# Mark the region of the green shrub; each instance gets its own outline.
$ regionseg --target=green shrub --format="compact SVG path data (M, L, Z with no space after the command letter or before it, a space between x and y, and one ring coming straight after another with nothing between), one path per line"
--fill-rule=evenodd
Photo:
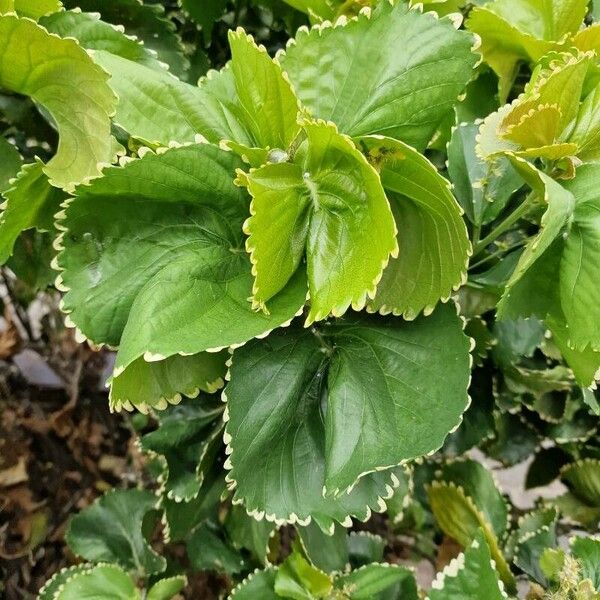
M262 0L153 2L146 0L0 0L0 190L6 202L0 220L0 259L35 290L49 286L52 266L66 319L81 342L118 349L109 392L110 409L152 413L157 427L139 439L157 477L156 490L113 490L72 519L66 543L85 562L53 576L39 599L170 599L186 586L185 571L214 570L228 574L237 600L287 598L485 600L517 595L517 580L531 581L530 598L600 598L600 550L596 539L576 537L569 551L556 548L571 523L595 532L600 519L600 453L595 380L600 367L600 31L585 0L496 0L473 7L458 0L411 5L398 0ZM383 538L345 528L385 511L389 530L413 541L412 558L435 555L443 533L462 549L423 594L406 565L385 563ZM473 459L472 448L506 467L533 457L525 482L532 488L560 479L567 491L525 513L509 503L487 468ZM149 542L156 522L162 522L163 547L180 542L187 548L187 567L160 556ZM40 246L32 282L21 239L32 234ZM278 530L290 524L296 531L291 549L282 543Z

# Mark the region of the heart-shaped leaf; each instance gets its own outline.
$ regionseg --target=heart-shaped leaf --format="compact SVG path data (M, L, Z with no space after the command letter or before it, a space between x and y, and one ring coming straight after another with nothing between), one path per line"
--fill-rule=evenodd
M142 355L148 360L162 359L179 354L196 354L203 351L245 342L291 319L305 303L305 283L300 273L271 303L271 315L253 312L248 301L252 285L250 262L243 248L242 223L247 213L248 200L244 192L233 185L232 170L240 163L233 154L206 144L171 149L159 154L151 153L122 167L108 169L88 186L80 187L58 225L65 230L57 263L63 272L58 284L68 290L62 303L72 322L89 338L98 343L121 345L116 364L115 378Z
M94 562L114 562L130 570L135 570L140 576L163 572L166 567L166 560L155 552L144 537L142 529L143 520L146 514L154 508L157 499L150 491L131 489L129 490L113 490L106 493L93 504L72 518L66 537L67 542L72 551L87 560Z
M249 511L264 512L271 518L281 520L332 519L342 522L348 514L365 518L365 507L377 505L377 497L391 494L384 491L389 475L380 470L433 451L440 446L448 432L457 425L467 404L469 345L453 306L441 306L429 317L408 323L400 319L358 316L328 324L315 331L293 328L276 332L263 341L256 341L236 351L226 392L229 418L226 437L232 451L230 476L236 486L235 497L244 503ZM333 498L322 497L324 485L329 494L338 494Z

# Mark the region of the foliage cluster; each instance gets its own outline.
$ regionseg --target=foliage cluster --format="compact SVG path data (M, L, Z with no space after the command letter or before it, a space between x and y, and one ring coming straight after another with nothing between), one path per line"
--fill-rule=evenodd
M80 341L117 350L108 399L112 410L140 411L154 419L139 438L156 482L155 488L111 491L73 519L66 541L83 562L54 576L40 593L40 600L171 598L184 588L186 570L214 570L229 574L233 599L497 599L516 596L519 581L529 581L529 598L600 599L600 541L582 534L558 547L573 525L594 533L600 520L600 451L595 381L600 367L600 28L588 0L494 0L472 6L459 0L435 0L414 6L400 0L213 0L209 2L113 0L0 0L0 191L5 201L0 219L0 257L32 295L51 284L62 293L62 309ZM385 511L391 531L407 540L411 558L436 556L443 534L463 550L443 567L429 590L421 590L409 566L384 563L384 538L346 528ZM534 456L525 482L531 489L560 479L566 491L525 513L509 503L487 468L473 458L472 449L508 467ZM149 542L158 526L167 544L185 544L189 565L159 555ZM282 543L282 528L295 531L291 548Z

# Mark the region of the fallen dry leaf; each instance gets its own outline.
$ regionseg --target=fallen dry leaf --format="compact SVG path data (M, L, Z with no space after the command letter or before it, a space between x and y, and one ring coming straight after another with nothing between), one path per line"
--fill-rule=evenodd
M451 562L451 560L457 557L462 550L462 547L453 539L447 536L444 536L443 540L438 549L438 553L436 559L436 570L440 571Z
M11 358L19 349L21 341L18 331L13 322L12 322L5 313L6 326L0 333L0 359L5 360Z
M17 463L11 467L1 470L0 471L0 488L10 487L24 482L28 480L27 463L25 456L20 456Z
M18 533L22 541L17 550L10 552L0 547L0 556L5 559L13 559L25 556L45 540L49 530L49 522L50 514L47 509L43 509L19 519L16 524L15 533Z

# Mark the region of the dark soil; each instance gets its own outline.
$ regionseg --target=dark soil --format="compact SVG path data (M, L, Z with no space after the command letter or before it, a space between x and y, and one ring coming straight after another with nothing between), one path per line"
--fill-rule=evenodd
M37 344L22 344L12 356L0 361L0 597L9 600L33 599L46 580L60 569L77 563L77 559L65 545L64 536L70 518L111 487L134 487L146 479L144 460L134 443L135 435L128 416L110 413L102 381L108 355L72 345L68 336L64 341L74 352L62 352L59 360L49 355ZM216 600L229 585L215 573L190 574L186 598ZM183 548L171 547L168 552L175 558L185 559Z

